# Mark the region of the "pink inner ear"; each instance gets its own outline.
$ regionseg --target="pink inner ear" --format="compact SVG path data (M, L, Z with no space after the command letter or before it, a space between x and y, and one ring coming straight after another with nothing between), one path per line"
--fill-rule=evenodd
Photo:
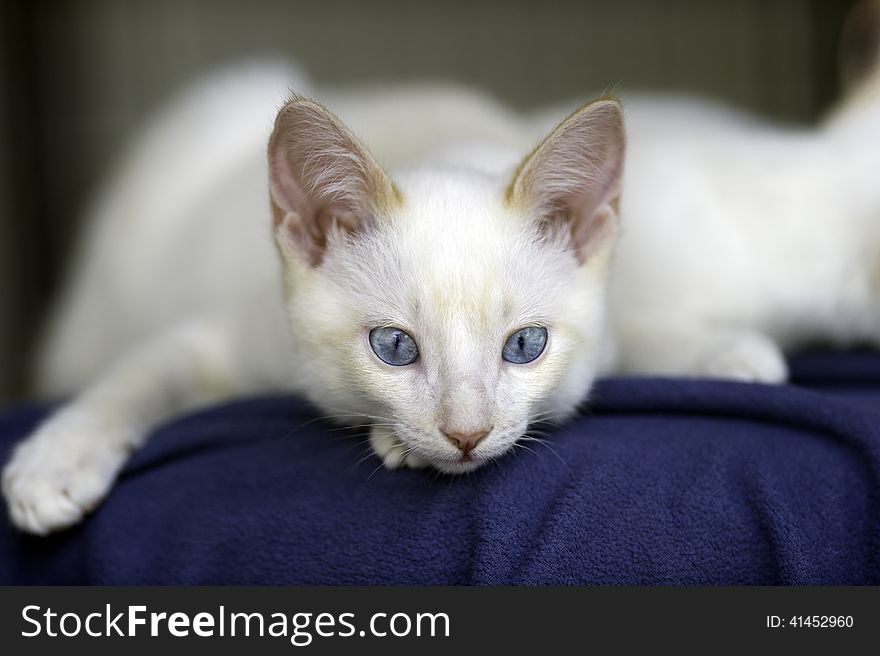
M578 261L584 263L605 240L614 235L617 201L622 164L622 158L611 156L597 169L582 165L568 170L552 170L556 178L550 182L544 181L543 191L556 188L556 194L539 193L537 211L545 216L543 222L548 230L562 229L567 232ZM540 177L534 185L541 190L542 182ZM552 166L553 159L549 158L544 166ZM555 161L566 161L560 158Z
M275 220L275 233L276 241L285 253L290 253L305 258L309 265L314 267L320 265L323 258L323 253L313 247L307 228L298 213L294 212L285 213L275 212L275 216L281 216L280 220Z
M275 155L270 170L270 193L273 209L273 224L276 228L288 213L293 213L308 216L312 211L310 205L297 180L293 175L289 163L285 158Z
M610 204L604 203L590 213L589 217L574 221L571 227L572 242L579 262L584 263L606 239L612 236L615 228L616 213Z
M276 143L273 137L270 159L270 194L272 207L273 227L279 244L285 252L298 255L305 258L311 267L319 266L323 259L322 242L316 243L308 226L312 222L313 208L302 190L298 177L294 175L291 164L288 158L291 154L291 148L285 143Z
M305 257L310 266L317 267L323 262L328 243L333 234L353 233L360 229L365 222L359 219L351 212L337 210L329 205L321 208L306 221L298 212L287 212L275 225L276 237L284 249Z

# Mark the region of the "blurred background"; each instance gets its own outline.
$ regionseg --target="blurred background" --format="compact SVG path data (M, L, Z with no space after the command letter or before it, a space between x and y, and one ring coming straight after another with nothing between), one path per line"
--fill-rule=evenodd
M838 96L837 55L839 33L852 0L434 0L67 0L0 0L0 404L26 397L27 364L47 308L59 288L86 202L134 129L172 93L200 75L244 58L278 54L299 60L317 83L343 83L377 79L457 79L486 89L515 107L527 109L609 88L694 93L726 101L774 119L796 123L812 123Z

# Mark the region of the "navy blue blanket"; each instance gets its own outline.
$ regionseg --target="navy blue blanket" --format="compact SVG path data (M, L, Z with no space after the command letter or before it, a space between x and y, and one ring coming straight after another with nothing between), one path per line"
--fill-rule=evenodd
M133 459L103 506L83 525L51 538L24 537L0 520L0 583L211 584L880 584L880 354L816 354L793 361L795 384L777 387L719 382L658 379L621 379L601 382L579 416L560 429L550 429L549 448L532 443L481 471L456 479L429 471L385 471L372 455L362 460L363 436L313 420L315 412L293 397L254 398L201 412L165 425ZM21 409L0 415L0 461L45 413L43 409Z

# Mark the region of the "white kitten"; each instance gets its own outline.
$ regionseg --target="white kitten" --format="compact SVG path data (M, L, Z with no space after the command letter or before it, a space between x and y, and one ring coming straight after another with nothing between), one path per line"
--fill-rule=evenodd
M600 100L573 113L518 165L515 153L527 131L517 119L481 96L447 89L338 94L335 102L396 172L388 175L342 122L314 101L296 97L279 112L269 144L270 222L265 202L264 101L287 82L285 72L268 71L239 82L226 78L204 87L167 114L136 151L99 207L83 265L56 323L43 368L45 391L82 390L17 448L2 477L12 520L24 530L42 534L75 523L104 497L127 456L159 422L197 404L267 389L287 388L304 394L330 417L349 423L373 422L372 445L388 466L429 464L445 472L466 472L506 452L536 418L564 419L585 396L595 376L604 326L606 278L614 236L623 154L622 110L614 100ZM243 92L251 105L236 110Z
M572 114L517 166L517 155L547 119L523 121L480 95L436 87L322 94L355 129L353 133L318 103L297 97L278 114L265 166L266 112L291 75L278 69L211 82L165 115L137 148L99 204L80 267L51 334L43 367L43 389L50 393L82 391L18 447L2 478L12 520L24 530L43 533L73 524L103 498L130 450L138 446L157 423L189 407L239 394L283 387L304 394L337 421L373 424L372 445L389 467L428 464L447 472L467 471L507 451L532 420L565 417L586 395L600 364L608 371L721 377L778 383L787 377L783 351L815 340L880 342L880 76L875 72L819 130L782 130L700 104L649 100L630 103L630 146L622 207L623 227L612 259L623 156L622 123L618 103L602 100ZM271 190L271 223L264 205L267 174ZM380 160L372 157L353 134L361 134Z

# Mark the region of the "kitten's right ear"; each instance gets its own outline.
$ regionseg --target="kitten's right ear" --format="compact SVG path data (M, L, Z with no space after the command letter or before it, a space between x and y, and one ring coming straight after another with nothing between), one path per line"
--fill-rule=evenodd
M315 268L322 263L332 233L355 233L399 201L399 194L393 184L366 150L337 117L317 102L301 97L295 97L279 111L268 147L270 190L275 238L285 257L299 258Z

